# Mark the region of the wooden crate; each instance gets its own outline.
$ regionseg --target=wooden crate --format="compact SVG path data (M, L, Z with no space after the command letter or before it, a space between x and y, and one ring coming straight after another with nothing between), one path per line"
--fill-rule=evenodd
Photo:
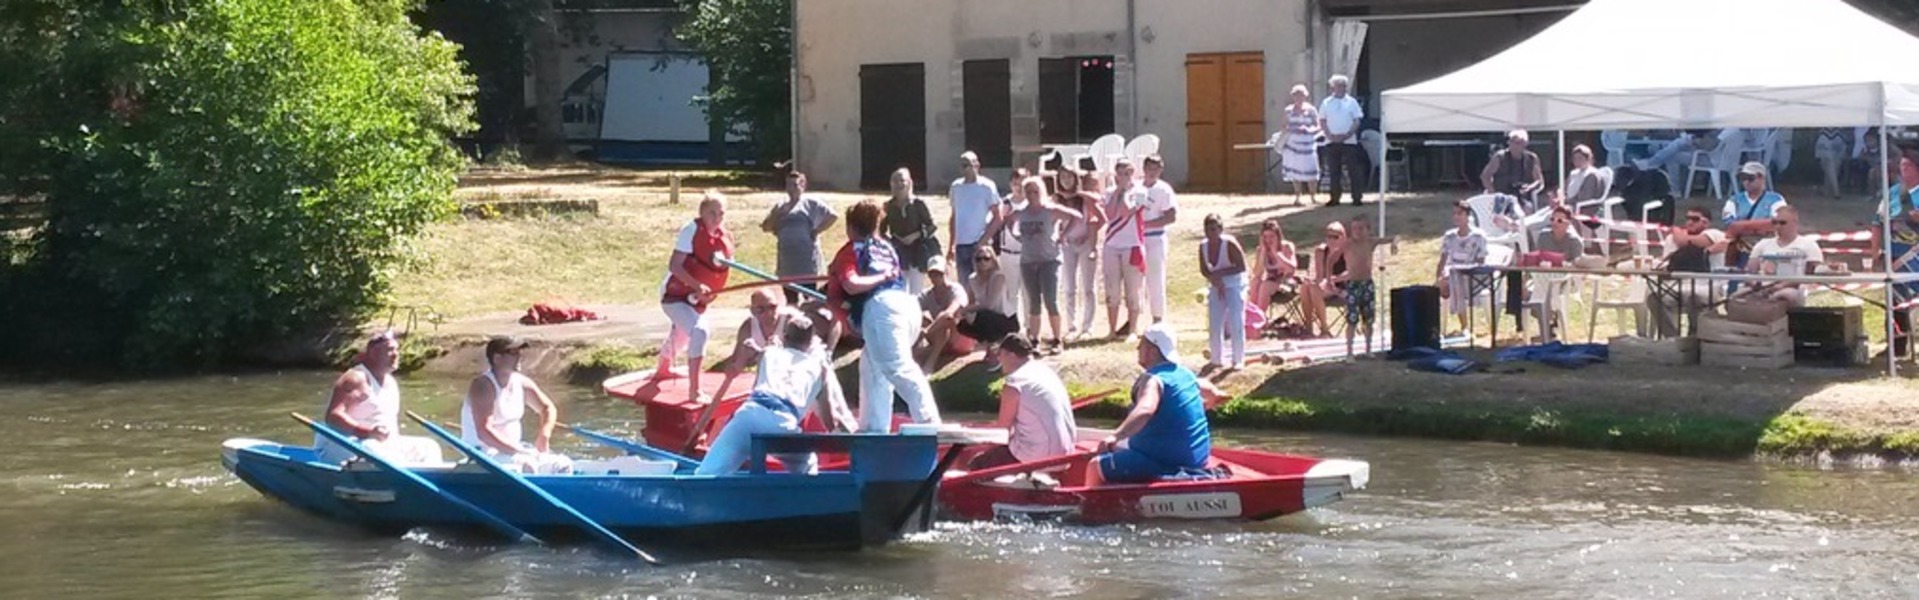
M1617 364L1647 364L1667 366L1685 366L1698 364L1700 359L1700 346L1697 338L1683 338L1658 340L1633 336L1620 336L1609 339L1609 362Z
M1789 333L1787 319L1781 317L1765 323L1746 323L1715 316L1703 316L1699 322L1698 332L1700 341L1700 365L1721 367L1773 369L1783 368L1794 364L1794 345Z

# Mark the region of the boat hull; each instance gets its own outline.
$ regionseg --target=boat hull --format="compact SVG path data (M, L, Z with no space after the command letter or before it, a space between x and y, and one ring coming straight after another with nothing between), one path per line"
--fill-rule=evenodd
M1348 460L1330 460L1250 450L1215 447L1214 459L1234 475L1226 479L1163 481L1146 484L1105 484L1095 487L1066 485L1044 490L1001 485L988 481L955 483L949 473L938 494L942 514L958 519L977 520L1011 517L1062 517L1079 522L1101 524L1166 519L1266 520L1331 503L1366 485L1371 470L1365 462ZM610 379L603 387L609 395L634 401L648 413L643 435L652 444L683 444L704 405L676 403L677 395L655 395L643 378ZM1078 445L1088 451L1111 431L1081 427ZM723 402L716 411L708 436L717 433L738 402ZM1086 464L1072 465L1059 475L1064 481L1084 481ZM821 465L834 465L844 458L822 455ZM958 461L962 466L970 455L984 449L976 447Z
M747 473L724 476L695 476L683 473L654 475L527 475L527 480L613 531L648 544L667 544L698 548L809 548L854 549L888 542L918 523L898 516L912 512L913 495L933 472L936 447L930 436L872 436L875 447L853 450L856 461L864 451L888 454L881 468L801 475ZM223 445L222 461L228 470L267 497L319 516L386 532L420 527L479 529L479 523L459 512L448 510L442 498L399 481L396 475L355 462L345 467L319 462L313 449L239 438ZM540 537L575 538L575 526L539 504L526 501L527 491L471 465L440 465L411 469L439 488Z

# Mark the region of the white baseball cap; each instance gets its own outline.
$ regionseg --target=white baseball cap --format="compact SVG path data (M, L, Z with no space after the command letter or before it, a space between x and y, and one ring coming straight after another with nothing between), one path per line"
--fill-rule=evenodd
M1173 329L1164 322L1147 327L1141 334L1141 339L1153 344L1167 361L1177 363L1181 360L1178 354Z

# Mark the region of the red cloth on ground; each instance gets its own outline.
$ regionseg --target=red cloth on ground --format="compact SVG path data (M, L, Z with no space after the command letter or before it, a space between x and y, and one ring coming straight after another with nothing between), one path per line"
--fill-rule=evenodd
M545 303L536 303L520 318L520 323L526 325L534 325L553 324L604 319L604 317L592 311L571 306Z

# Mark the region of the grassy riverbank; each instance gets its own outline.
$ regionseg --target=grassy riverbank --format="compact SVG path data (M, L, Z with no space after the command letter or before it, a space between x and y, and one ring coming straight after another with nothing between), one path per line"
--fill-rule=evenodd
M1260 364L1220 382L1242 398L1217 413L1221 424L1386 435L1404 435L1713 456L1737 456L1758 453L1919 453L1919 404L1912 381L1876 378L1871 370L1792 369L1775 372L1603 365L1570 372L1530 364L1460 377L1410 372L1397 362L1365 360L1286 369ZM567 170L476 172L468 177L460 196L465 202L595 202L598 214L558 213L459 219L437 225L417 246L417 258L397 280L396 305L420 306L453 319L520 309L540 300L650 307L664 269L670 235L692 216L699 189L716 186L732 198L728 216L747 264L771 264L773 239L757 229L758 219L780 196L753 176L707 173L690 175L674 204L663 173L580 168ZM1169 269L1169 322L1182 333L1181 349L1195 364L1203 360L1204 309L1193 296L1203 285L1191 262L1202 216L1217 212L1241 239L1251 243L1262 220L1276 217L1301 251L1320 242L1319 230L1330 220L1376 215L1377 207L1293 207L1289 198L1183 194L1181 219L1170 232L1174 268ZM1390 195L1388 228L1400 237L1399 252L1386 261L1381 288L1429 281L1453 194ZM1101 340L1077 344L1053 361L1080 390L1126 386L1137 372L1130 343ZM949 411L993 411L993 377L967 356L936 373L935 391ZM624 339L573 347L567 360L580 366L581 381L650 364L649 353ZM1839 202L1814 200L1801 204L1816 230L1848 229L1860 220ZM718 323L708 356L722 356L731 343L731 323ZM820 196L840 210L869 194L827 193ZM1610 313L1599 315L1597 336L1602 340L1618 330ZM744 296L722 297L722 308L744 307ZM1585 323L1583 302L1574 309L1574 322ZM944 200L934 198L934 214L945 214ZM843 235L835 230L823 240L835 245ZM1095 331L1108 327L1102 309Z

